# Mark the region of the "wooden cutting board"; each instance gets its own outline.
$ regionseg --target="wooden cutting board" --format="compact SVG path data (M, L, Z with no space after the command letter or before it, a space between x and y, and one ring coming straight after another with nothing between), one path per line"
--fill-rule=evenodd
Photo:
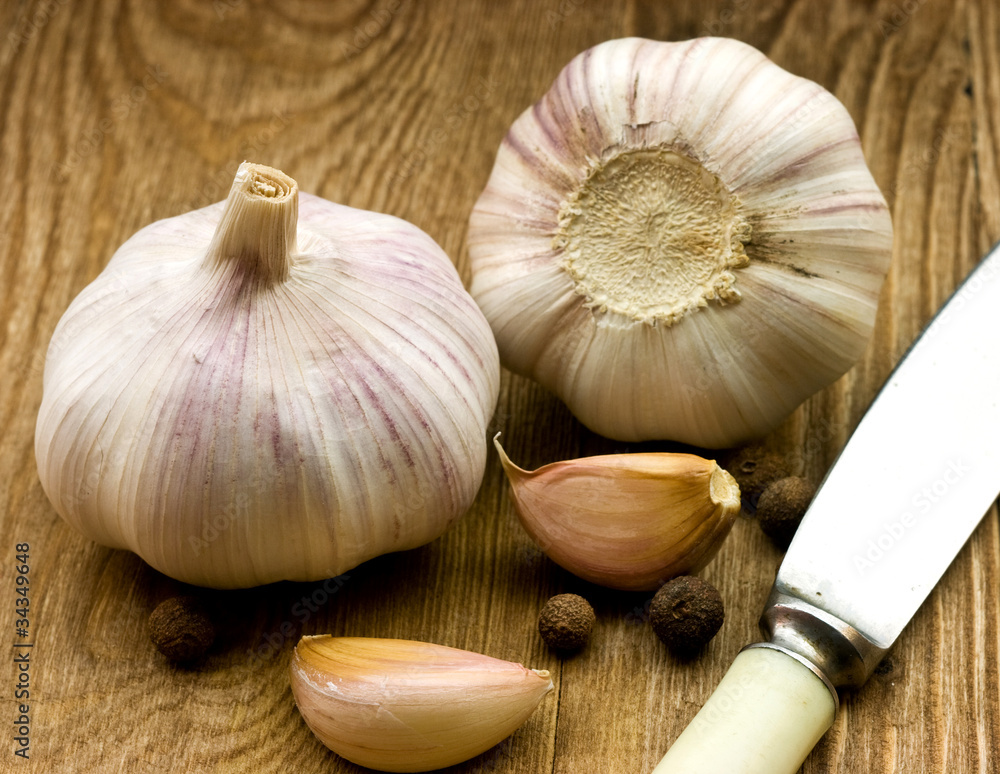
M551 670L557 686L521 731L455 772L642 774L648 772L716 685L737 651L757 636L757 619L781 556L750 519L742 519L703 576L719 587L729 611L723 630L699 659L683 663L669 656L643 620L648 596L608 592L578 581L543 558L517 524L495 455L473 510L443 538L424 548L368 562L337 584L289 584L205 596L220 607L218 641L199 669L173 668L151 648L145 629L147 615L160 600L189 589L153 571L136 557L89 543L59 519L41 491L32 449L46 343L70 300L101 270L116 247L141 226L223 198L239 162L246 157L284 169L306 190L341 203L398 215L429 231L467 276L466 220L506 129L576 53L606 39L630 35L675 40L711 34L735 37L757 46L783 67L833 90L856 120L871 167L892 208L897 242L874 337L861 363L839 382L810 400L765 441L795 472L819 481L889 371L929 317L1000 234L1000 16L994 0L603 2L593 0L265 2L261 0L10 2L0 8L0 138L4 191L0 217L0 578L8 594L0 616L0 645L25 642L15 635L15 545L30 543L30 761L14 757L17 666L9 655L0 669L0 770L34 772L360 772L325 749L308 731L293 704L286 673L290 652L300 634L325 633L404 637L461 647ZM1000 524L993 508L869 685L845 700L837 721L803 767L803 772L988 772L1000 743ZM605 440L583 429L557 400L532 383L505 373L491 433L502 429L510 456L527 467L583 455L640 448ZM600 621L588 649L564 661L544 648L535 630L536 611L551 594L581 592L593 601Z

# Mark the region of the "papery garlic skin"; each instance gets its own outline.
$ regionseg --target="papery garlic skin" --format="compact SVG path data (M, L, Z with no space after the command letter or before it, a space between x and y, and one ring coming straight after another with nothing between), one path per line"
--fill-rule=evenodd
M493 172L471 215L467 239L473 272L472 292L495 332L504 366L535 379L559 396L581 422L604 436L627 441L670 439L713 448L735 445L770 431L808 396L837 379L858 360L869 340L893 242L888 206L866 166L853 120L838 100L819 85L782 70L754 48L732 39L708 38L672 43L630 38L602 43L571 60L542 99L516 119L498 152Z
M40 480L55 508L69 523L100 544L135 551L153 567L179 580L211 587L246 587L285 579L305 581L335 576L374 556L421 545L435 538L471 506L487 460L485 432L499 389L499 366L492 334L444 251L423 231L394 217L341 206L298 191L295 182L277 170L244 163L227 201L153 224L139 231L117 251L103 273L74 300L58 325L48 350L35 444Z
M543 697L553 688L547 671L530 670L518 664L467 651L418 641L354 637L306 636L295 647L290 668L292 691L297 705L308 726L323 743L339 755L359 765L390 772L428 771L456 764L478 755L506 738L525 722Z
M714 557L741 510L740 489L732 476L713 461L688 453L643 453L604 455L552 463L528 472L511 462L496 436L494 441L509 482L517 516L532 539L550 559L579 577L604 586L629 591L654 590L673 577L698 571Z

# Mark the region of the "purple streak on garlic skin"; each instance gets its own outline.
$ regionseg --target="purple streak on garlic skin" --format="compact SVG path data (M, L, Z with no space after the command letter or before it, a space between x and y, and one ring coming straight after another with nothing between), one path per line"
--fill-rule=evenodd
M435 538L471 505L486 463L485 431L498 393L499 371L493 337L450 261L430 237L404 221L298 194L298 215L285 265L259 253L284 238L280 229L252 235L206 260L225 203L150 225L121 247L100 277L80 294L63 317L50 346L36 440L40 478L49 497L65 519L97 542L134 551L164 573L188 582L220 587L250 586L283 579L308 580L335 576L380 553L415 547Z

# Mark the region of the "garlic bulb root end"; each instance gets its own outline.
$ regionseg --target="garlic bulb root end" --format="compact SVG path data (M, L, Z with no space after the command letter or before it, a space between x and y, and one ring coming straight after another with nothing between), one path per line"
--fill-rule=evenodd
M585 179L563 203L553 247L562 253L560 265L574 280L576 292L586 300L586 306L601 312L618 314L633 321L670 326L708 302L734 303L740 299L733 270L749 264L743 245L750 240L751 228L741 211L739 200L727 190L719 178L696 160L676 148L664 147L640 150L626 150L596 163Z

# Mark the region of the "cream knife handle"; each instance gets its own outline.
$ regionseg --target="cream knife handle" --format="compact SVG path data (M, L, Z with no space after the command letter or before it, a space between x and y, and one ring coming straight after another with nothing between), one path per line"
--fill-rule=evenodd
M810 751L833 723L837 705L833 690L815 673L795 657L783 651L766 647L755 647L741 651L713 694L656 767L653 774L795 774Z

